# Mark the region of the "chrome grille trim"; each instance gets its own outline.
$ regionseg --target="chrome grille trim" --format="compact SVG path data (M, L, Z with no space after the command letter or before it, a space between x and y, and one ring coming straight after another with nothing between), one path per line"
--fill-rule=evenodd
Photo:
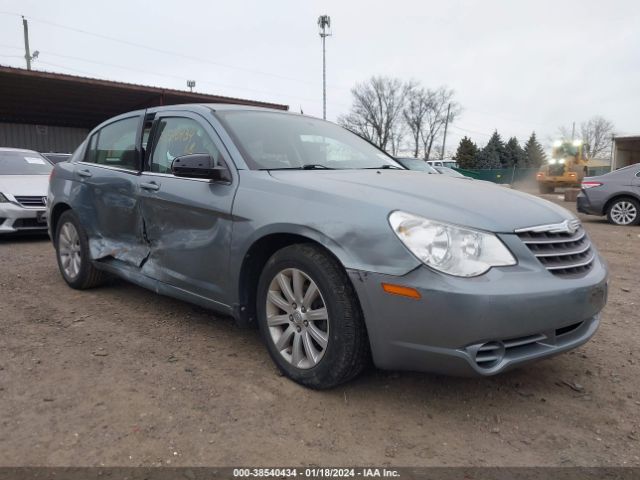
M536 238L530 235L525 235L530 232L520 232L519 235L523 242L528 245L532 245L541 244L541 245L559 243L557 238L548 239L542 238L543 239ZM566 242L576 242L580 240L586 236L586 232L583 230L579 230L575 235L570 237L566 237ZM540 231L536 233L541 233Z
M583 274L591 269L596 256L585 230L577 219L563 221L559 223L525 228L514 231L520 239L544 267L551 273L557 276L573 276Z
M46 202L45 197L41 196L15 196L16 201L23 206L28 207L42 207L46 206Z

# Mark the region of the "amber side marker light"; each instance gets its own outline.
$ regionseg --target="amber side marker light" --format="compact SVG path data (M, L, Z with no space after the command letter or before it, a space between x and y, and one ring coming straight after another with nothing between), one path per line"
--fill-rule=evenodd
M420 299L421 297L420 293L416 289L409 287L394 284L382 283L382 287L385 292L391 294L410 298L415 299Z

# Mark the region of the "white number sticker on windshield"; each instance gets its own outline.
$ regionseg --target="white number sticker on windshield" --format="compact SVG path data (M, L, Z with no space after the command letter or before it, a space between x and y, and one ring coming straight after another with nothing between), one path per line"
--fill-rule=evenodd
M26 161L30 164L39 164L44 165L46 164L44 160L39 158L33 157L24 157Z

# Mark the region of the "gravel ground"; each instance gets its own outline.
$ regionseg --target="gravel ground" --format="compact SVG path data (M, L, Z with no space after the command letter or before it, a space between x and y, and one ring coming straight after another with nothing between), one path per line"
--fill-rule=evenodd
M640 465L640 317L638 310L639 278L636 259L640 253L640 227L617 228L596 217L582 217L591 237L611 267L611 290L601 327L593 340L575 351L490 379L459 379L423 374L386 372L370 369L360 379L325 393L307 390L278 375L255 331L238 329L231 321L185 303L162 297L122 281L98 289L81 292L67 288L58 272L51 244L45 237L0 239L0 464L61 466L216 465L385 465L597 466ZM544 196L568 207L554 195Z

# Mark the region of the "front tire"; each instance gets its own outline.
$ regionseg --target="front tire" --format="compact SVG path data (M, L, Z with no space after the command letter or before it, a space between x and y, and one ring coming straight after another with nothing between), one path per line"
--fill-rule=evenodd
M63 278L69 286L75 289L88 289L102 284L107 275L93 266L89 253L88 237L77 216L72 210L67 210L61 215L56 227L55 238L56 255L59 268Z
M614 200L607 208L607 218L610 223L621 226L638 225L640 222L640 202L632 198L625 197Z
M310 244L296 244L279 250L266 263L258 283L257 302L258 325L271 357L283 374L299 384L316 389L326 389L350 380L363 370L369 359L368 339L362 313L353 287L342 266L320 247Z

